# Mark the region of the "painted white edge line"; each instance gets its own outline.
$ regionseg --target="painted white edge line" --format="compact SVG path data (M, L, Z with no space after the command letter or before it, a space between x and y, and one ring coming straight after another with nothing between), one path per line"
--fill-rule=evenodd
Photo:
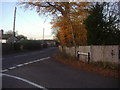
M51 58L49 57L45 58L40 59L40 61L43 60Z
M24 63L24 65L30 64L28 63Z
M8 69L4 69L4 70L1 71L4 72L8 71Z
M27 63L29 64L34 63L32 62L34 61L30 61L30 62Z
M19 77L6 74L3 74L1 75L9 77L20 80L34 86L38 88L42 88L44 90L48 90L46 88L42 86L30 81Z
M15 67L10 67L10 68L2 70L1 72L5 72L9 70L7 69L12 69L11 70L16 68L19 67L33 63L37 62L48 59L51 57L46 57L48 58L44 58L32 61L26 63L20 64Z
M8 69L15 69L17 67L11 67Z
M23 64L19 64L19 65L16 66L19 67L23 66Z

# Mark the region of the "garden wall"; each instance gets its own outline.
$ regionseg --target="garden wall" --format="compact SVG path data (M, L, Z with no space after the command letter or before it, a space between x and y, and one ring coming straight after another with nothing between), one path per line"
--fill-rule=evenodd
M76 47L76 55L75 52L75 47L61 47L60 45L59 49L60 51L65 53L69 55L70 56L77 56L78 52L77 54L78 50L80 52L88 53L89 51L90 55L90 62L104 61L111 62L120 63L120 50L119 52L120 49L118 45L106 45L104 46L82 46ZM88 60L88 56L86 55L80 55L79 60L86 61Z

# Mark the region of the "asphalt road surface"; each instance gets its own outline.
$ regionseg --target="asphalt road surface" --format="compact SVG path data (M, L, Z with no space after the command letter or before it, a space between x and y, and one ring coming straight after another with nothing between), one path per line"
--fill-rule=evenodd
M70 67L60 63L56 61L51 57L53 53L55 53L57 49L58 48L52 47L40 51L36 51L27 53L21 53L17 54L5 55L3 56L2 65L3 63L2 74L2 88L34 88L39 89L37 88L47 89L49 90L49 88L118 88L119 86L119 80L111 78L107 78L103 76L95 74L94 73L76 69Z

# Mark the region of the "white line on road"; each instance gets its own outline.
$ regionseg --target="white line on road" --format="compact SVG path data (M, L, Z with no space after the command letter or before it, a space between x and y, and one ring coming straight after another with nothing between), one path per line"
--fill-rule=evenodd
M17 67L11 67L8 69L15 69Z
M4 70L1 71L4 72L8 71L8 69L4 69Z
M24 65L25 64L21 64L17 65L17 67L20 67Z
M30 62L27 63L29 64L34 63L32 62L34 61L30 61Z
M49 57L45 58L40 59L40 61L43 60L51 58Z
M8 71L8 69L12 70L13 69L18 68L16 67L21 67L25 65L26 65L37 62L44 60L46 60L50 58L51 57L46 57L48 58L43 58L36 60L28 62L14 66L15 67L10 67L10 68L2 70L2 72L4 72Z
M15 79L20 80L34 86L38 88L40 88L44 90L48 90L46 88L42 86L30 81L19 77L6 74L1 74L4 76L10 77Z
M36 60L34 61L31 62L34 63L39 61L41 60Z
M24 63L24 65L30 64L28 63Z

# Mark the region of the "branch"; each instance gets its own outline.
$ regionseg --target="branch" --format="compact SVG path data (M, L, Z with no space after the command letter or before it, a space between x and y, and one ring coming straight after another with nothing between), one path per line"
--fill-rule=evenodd
M60 12L61 12L62 16L64 11L61 7L55 7L58 5L53 5L49 2L46 3L48 4L54 8L55 9L59 11Z

